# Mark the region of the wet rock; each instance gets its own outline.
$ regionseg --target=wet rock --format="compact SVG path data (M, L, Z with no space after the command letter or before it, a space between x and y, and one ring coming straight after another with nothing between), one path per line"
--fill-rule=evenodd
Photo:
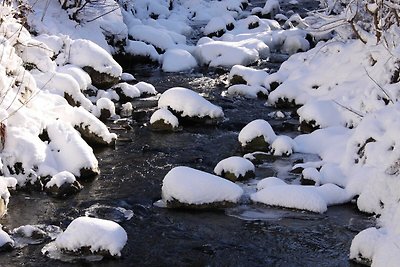
M158 119L160 120L157 120L152 123L151 124L151 128L153 131L157 131L172 132L177 131L179 127L175 127L175 126L167 122L163 119Z
M112 76L109 74L105 73L101 73L89 66L86 66L82 68L82 69L89 74L90 77L93 85L100 89L106 89L110 88L119 82L119 77Z
M281 109L290 109L297 108L299 107L298 103L297 105L294 99L290 100L285 97L283 98L279 98L274 104L275 107Z
M258 136L253 139L245 144L242 144L242 151L245 152L252 152L256 151L269 152L270 150L270 144L266 142L263 136Z
M100 114L99 119L104 122L105 121L111 117L111 113L109 109L104 109L104 108L100 110Z
M265 162L269 162L276 159L276 157L275 157L269 153L258 151L257 152L249 153L250 154L245 154L244 157L245 158L249 160L254 164L258 165L263 163Z
M237 181L241 181L250 179L255 177L255 175L254 171L248 171L243 175L237 175L234 173L227 171L222 171L221 176L221 177L225 177L223 178L230 180L234 182Z
M190 204L178 201L179 200L173 199L166 202L166 206L169 208L176 209L180 209L201 210L212 210L230 208L234 207L238 204L232 202L226 201L221 201L209 203L197 204Z
M151 129L155 131L174 131L178 130L179 126L179 123L178 118L173 115L169 110L165 108L162 108L158 110L151 116L150 121Z
M95 178L96 176L100 174L100 171L98 167L93 167L95 168L81 168L79 172L80 172L80 174L77 178L84 181L87 180L91 180Z
M317 124L315 120L307 121L306 120L302 120L300 124L299 128L302 133L310 133L316 130L320 129L320 126Z
M238 75L234 75L230 78L229 82L231 85L240 84L247 84L247 82L242 76Z
M82 189L82 185L77 181L76 181L72 183L65 183L59 187L56 185L54 185L49 187L45 187L45 191L50 195L56 198L64 198L68 197L77 193Z
M124 103L125 102L130 102L135 98L140 97L141 94L138 88L134 85L128 84L130 83L122 82L124 83L119 83L115 85L112 89L117 93L119 97L119 101Z

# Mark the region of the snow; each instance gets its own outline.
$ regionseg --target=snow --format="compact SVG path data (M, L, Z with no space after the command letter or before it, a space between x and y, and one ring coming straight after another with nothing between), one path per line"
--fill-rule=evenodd
M228 95L234 95L243 96L249 98L256 98L260 95L258 94L264 95L268 95L268 91L263 87L259 86L252 86L240 84L238 84L236 85L230 86L227 91Z
M159 108L167 107L172 109L178 112L182 112L182 116L196 117L203 117L208 116L211 118L219 118L225 116L221 108L211 103L195 92L191 90L181 87L175 87L169 89L163 93L159 99L158 104Z
M247 67L239 65L234 65L231 69L229 73L229 80L232 81L232 79L236 76L238 76L245 80L247 85L254 86L264 86L264 82L265 78L269 75L266 71L262 70L257 70Z
M273 142L277 137L270 124L266 121L261 119L257 119L247 124L240 132L238 138L239 142L244 146L252 140L257 137L262 136L264 139L268 144L272 144Z
M272 150L274 155L276 156L280 156L284 155L288 156L292 154L293 150L294 150L295 144L292 138L289 137L284 135L279 135L281 136L277 136L275 140L272 142L271 146L271 150Z
M199 205L226 201L235 203L239 201L243 193L243 189L232 182L217 176L198 170L187 167L175 167L167 173L167 174L164 178L162 188L162 197L165 202L176 200L182 203Z
M115 111L115 107L114 102L107 98L101 98L96 101L96 105L99 111L104 110L108 110L110 112L111 116L114 116L116 114Z
M89 247L91 252L93 253L101 251L107 251L113 256L121 256L121 252L127 241L127 234L123 228L118 224L112 221L102 219L86 217L78 217L70 223L65 231L56 238L55 243L58 249L64 249L72 251L77 251L83 247Z
M291 185L278 181L277 178L273 177L262 180L262 185L256 187L260 190L250 196L252 201L268 205L312 211L318 213L324 213L329 205L335 205L345 203L351 201L351 195L343 189L333 184L326 184L319 187L295 185Z
M170 49L163 55L163 59L162 70L166 72L179 72L189 70L194 68L197 66L197 62L195 58L187 51L182 49Z
M0 229L0 247L4 246L5 244L10 243L12 246L14 243L14 242L8 234L2 229Z
M255 168L252 162L242 157L234 156L230 157L222 160L215 166L214 171L215 174L220 176L224 173L229 172L233 174L237 177L241 176L245 176L247 172L254 172Z
M156 111L153 114L150 119L150 123L152 124L156 122L156 121L163 120L164 122L165 123L170 124L173 128L177 128L179 126L179 122L177 117L170 112L167 108L161 108Z
M67 171L63 171L59 173L58 173L51 178L49 182L46 183L45 187L49 188L55 185L55 186L60 187L65 183L70 184L74 183L76 180L75 176L71 173Z
M141 96L144 94L152 95L156 95L158 93L155 88L152 84L141 81L142 82L139 82L134 85L139 91Z

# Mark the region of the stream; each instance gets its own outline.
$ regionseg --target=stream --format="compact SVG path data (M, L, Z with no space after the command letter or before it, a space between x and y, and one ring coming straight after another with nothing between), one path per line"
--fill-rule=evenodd
M0 266L203 266L359 266L348 259L351 241L358 232L375 224L374 219L357 211L355 203L329 207L327 213L321 214L276 208L247 203L229 209L200 211L167 209L154 206L155 202L161 198L161 187L163 178L168 171L177 166L188 166L212 173L215 166L220 160L235 155L242 155L237 137L239 132L246 124L255 119L266 119L278 134L286 134L293 137L297 135L298 119L292 110L285 110L285 118L276 118L270 115L275 109L265 105L266 99L225 98L220 94L227 89L228 72L217 69L201 69L191 73L168 74L163 72L156 65L133 65L124 70L131 73L139 80L152 83L160 94L171 87L182 86L200 93L213 103L223 108L226 120L217 126L184 125L182 131L171 133L152 132L148 127L150 115L156 110L157 102L156 98L138 99L132 103L135 111L132 118L115 123L110 121L108 125L119 137L115 148L96 149L101 175L92 181L83 183L84 189L76 195L62 200L54 199L41 192L12 192L8 213L0 222L8 230L23 225L55 225L64 230L75 217L87 215L116 221L128 232L128 241L120 259L107 259L97 262L87 262L81 259L67 259L75 262L62 262L45 256L40 252L46 242L27 245L21 240L21 247L9 252L1 252L0 257ZM268 158L256 167L256 180L273 175L292 183L299 183L299 175L288 172L297 159L316 160L316 155L294 154L287 158ZM258 68L268 67L270 72L276 71L280 62L263 62ZM279 59L282 55L274 55Z

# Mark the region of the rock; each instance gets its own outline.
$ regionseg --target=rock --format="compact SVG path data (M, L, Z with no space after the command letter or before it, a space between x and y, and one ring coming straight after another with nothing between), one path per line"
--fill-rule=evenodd
M258 151L257 152L249 153L250 154L245 154L244 157L245 158L251 161L252 163L257 165L266 162L270 162L276 159L276 157L275 157L269 153Z
M101 109L100 111L100 115L99 119L104 122L105 121L111 117L111 113L109 109Z
M90 131L88 124L83 127L83 126L81 123L79 126L75 126L75 129L80 133L82 137L89 145L93 147L102 146L114 146L115 144L116 138L114 138L110 141L112 142L108 142L94 132Z
M246 180L255 177L255 168L252 162L242 157L234 156L222 160L218 163L214 169L214 173L217 175L234 182L240 180Z
M157 131L174 131L178 130L179 126L179 124L178 120L169 110L165 108L162 108L158 110L151 116L150 121L151 129Z
M156 121L152 123L151 124L151 129L154 131L169 131L173 132L178 130L178 127L175 127L171 124L167 122L163 119L161 119Z
M45 187L45 192L52 196L56 198L64 198L68 197L77 193L83 188L81 184L77 181L72 182L74 183L66 183L62 184L59 188L57 185L53 185L49 187Z
M240 84L247 84L247 82L242 76L238 75L234 74L236 75L232 75L232 76L229 81L229 82L231 85Z
M94 178L101 173L98 167L93 167L95 168L81 168L79 172L80 172L80 174L77 178L84 181L86 180L90 180Z
M86 66L82 68L82 69L89 74L90 77L93 85L100 89L106 89L110 88L118 83L120 79L119 77L112 76L109 74L105 73L101 73L89 66Z
M256 151L269 152L270 150L270 144L266 142L263 136L258 136L248 142L244 145L242 145L242 150L245 152L252 152Z
M320 126L318 124L317 125L315 120L308 121L304 120L302 120L300 124L299 128L302 133L310 133L316 130L320 129Z

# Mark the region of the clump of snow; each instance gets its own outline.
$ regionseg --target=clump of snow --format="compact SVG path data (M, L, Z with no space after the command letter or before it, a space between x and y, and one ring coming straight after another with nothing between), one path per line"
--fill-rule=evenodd
M284 135L279 135L281 136L277 136L276 139L272 142L271 147L271 152L276 156L283 156L281 155L289 156L292 154L295 147L295 143L291 137Z
M120 112L120 116L123 117L128 117L132 115L133 109L132 103L129 102L121 105L122 108Z
M211 118L220 118L224 116L224 114L221 108L211 103L195 92L191 90L185 88L179 87L174 87L164 92L159 99L158 104L158 108L167 107L173 109L174 111L182 113L182 116L197 117L203 117L207 116Z
M154 46L144 43L146 42L138 41L134 41L128 40L128 44L125 48L126 53L127 53L131 55L147 58L155 62L159 62L160 60L160 55L154 47Z
M237 177L241 176L243 177L249 172L254 172L255 168L254 164L250 161L242 157L234 156L221 160L214 168L214 173L220 176L224 173L228 172L233 174Z
M239 142L244 146L255 138L260 136L264 138L265 142L269 144L272 144L273 142L277 137L270 124L266 121L261 119L257 119L247 124L240 132L238 138Z
M114 116L116 114L115 111L115 104L110 99L102 97L96 101L96 106L99 112L102 110L106 110L110 112L110 116ZM97 115L99 115L98 113Z
M152 84L141 81L142 82L139 82L134 85L139 91L141 96L144 94L151 95L156 95L158 93L155 88Z
M121 256L121 252L127 241L127 234L123 228L118 224L112 221L95 218L85 217L79 217L71 222L65 231L56 238L55 244L58 249L63 249L76 252L84 247L88 247L92 253L103 251L109 252L111 256Z
M163 180L162 191L162 198L167 203L171 201L178 201L182 203L198 205L220 202L230 202L235 203L239 201L243 193L243 189L232 182L217 176L198 170L187 167L177 167L170 170Z
M197 66L197 62L195 58L187 51L182 49L170 49L163 55L163 59L162 70L166 72L179 72L189 70L194 68Z
M261 58L266 58L269 54L269 47L262 41L255 39L248 39L236 42L214 41L211 39L204 37L199 40L199 44L196 46L195 55L201 65L207 65L211 67L231 67L235 65L248 65L256 61Z
M286 185L286 184L282 179L275 177L268 177L263 179L259 181L258 182L256 187L258 192L265 188L273 186L282 185Z
M318 213L322 213L327 210L327 206L345 203L351 200L351 195L344 189L332 184L326 184L319 187L283 184L272 177L272 182L263 180L263 184L257 187L263 189L251 195L251 199L252 201L274 206L278 206L297 209L306 210Z
M150 119L150 123L152 124L160 120L162 120L165 122L163 123L169 124L174 128L175 128L179 127L179 123L178 118L174 115L166 108L161 108L154 112Z
M235 84L237 85L230 86L227 91L228 95L234 95L243 96L249 98L256 98L260 96L266 96L268 95L268 91L263 87L259 86L252 86L240 84Z
M266 71L262 70L257 70L247 67L239 65L234 65L231 69L229 73L229 77L230 83L234 82L235 80L235 76L239 77L246 82L247 85L256 86L264 86L264 82L265 78L269 75Z
M55 185L55 186L60 187L64 184L66 183L69 184L76 182L76 180L75 176L71 173L67 171L63 171L63 172L58 173L51 178L49 182L46 183L46 188L49 188Z

